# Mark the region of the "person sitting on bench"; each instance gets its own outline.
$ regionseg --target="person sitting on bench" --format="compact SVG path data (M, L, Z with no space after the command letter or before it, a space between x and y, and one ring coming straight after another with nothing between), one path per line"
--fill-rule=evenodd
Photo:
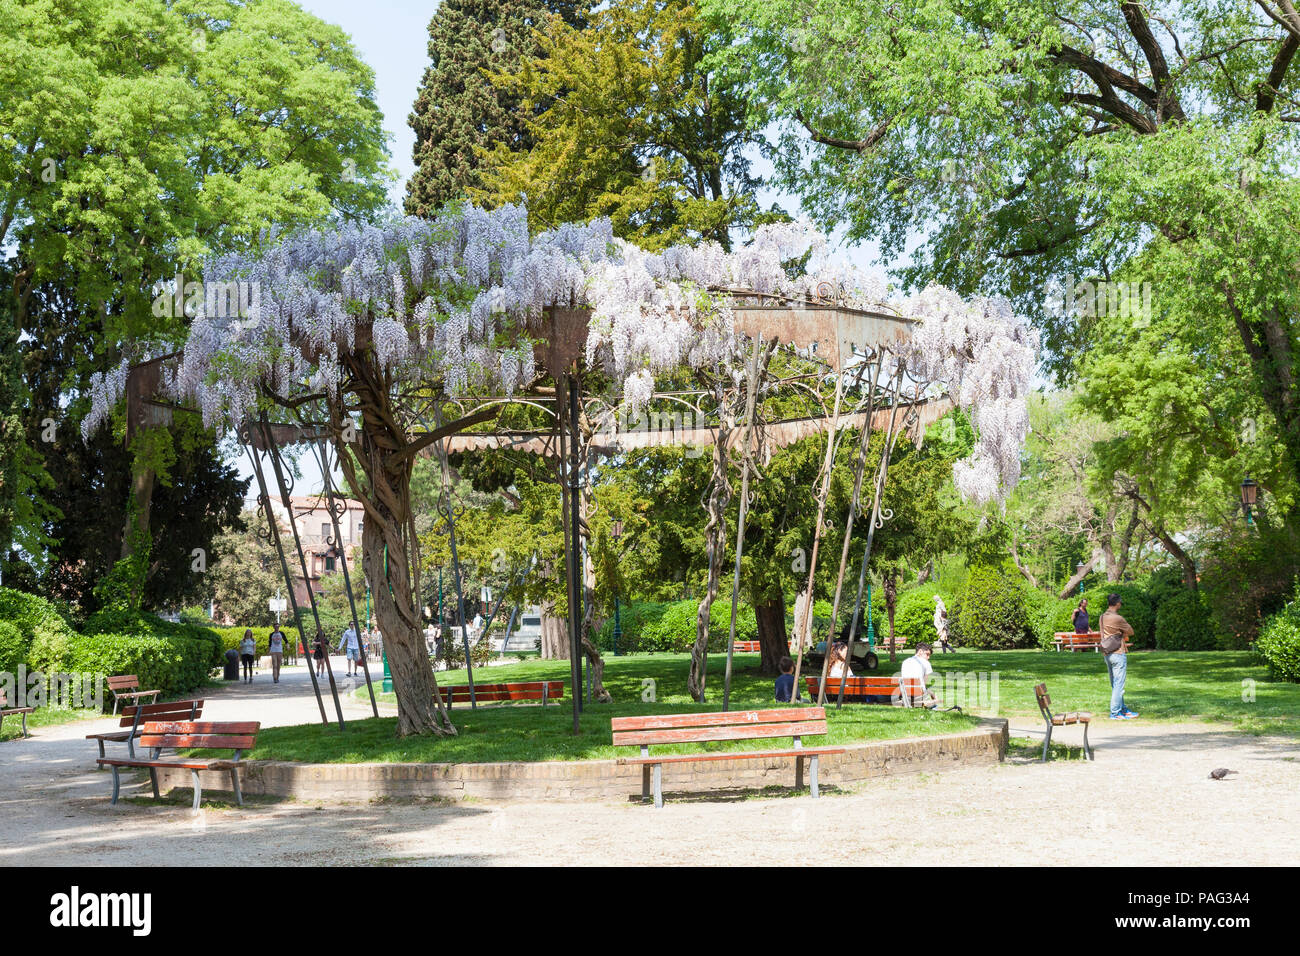
M827 674L828 678L850 678L854 676L850 670L848 660L849 646L846 642L835 641L828 650L829 662Z
M935 709L938 705L937 697L926 688L926 679L933 671L930 661L933 652L930 643L919 643L916 648L914 655L904 660L900 669L900 693L908 688L908 683L919 683L921 692L919 704L929 709Z
M779 702L790 702L794 699L802 700L803 697L794 695L795 685L793 673L794 669L794 661L787 655L781 658L779 662L780 675L775 679L775 700Z

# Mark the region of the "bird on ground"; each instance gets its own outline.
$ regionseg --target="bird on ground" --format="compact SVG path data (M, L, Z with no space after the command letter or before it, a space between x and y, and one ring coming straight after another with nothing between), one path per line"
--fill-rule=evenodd
M1220 780L1224 779L1227 775L1238 773L1237 771L1224 768L1218 768L1211 771L1209 775L1210 779Z

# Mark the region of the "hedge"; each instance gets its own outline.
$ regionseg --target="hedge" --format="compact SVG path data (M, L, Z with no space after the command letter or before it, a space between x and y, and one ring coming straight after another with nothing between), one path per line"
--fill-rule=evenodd
M961 597L960 630L961 645L966 648L989 650L1033 646L1038 642L1030 629L1026 595L1019 576L1004 569L984 566L971 568Z
M626 649L644 652L687 652L691 650L696 638L699 601L685 600L668 605L658 619L645 625L641 630L637 645ZM731 605L729 600L717 599L710 608L710 623L707 648L710 653L725 652L730 632ZM751 606L742 604L738 609L736 641L750 641L758 639L756 615Z
M139 677L141 689L159 689L164 697L183 695L203 686L212 668L210 654L211 642L205 639L163 635L114 634L79 635L74 640L63 670L106 675L134 674ZM105 693L105 704L109 704L111 695Z
M1054 595L1029 586L1025 581L1027 625L1038 646L1043 649L1054 649L1054 635L1062 631L1073 631L1073 612L1077 605L1077 599L1059 599Z
M1262 658L1273 678L1300 684L1300 589L1297 589L1296 596L1278 612L1266 620L1254 645L1255 650Z
M629 604L620 604L619 621L621 633L618 650L622 653L629 653L641 650L642 633L646 627L657 622L671 605L663 602L637 602ZM602 652L610 652L614 650L613 634L615 622L612 613L597 633L597 644Z
M949 606L948 596L942 594L937 584L927 584L904 591L897 599L895 618L895 635L913 648L919 642L937 643L937 633L934 626L934 615L936 604L934 597L937 593L944 598L945 607ZM878 640L888 642L888 621L886 615L883 627L877 630ZM951 624L950 620L950 642L951 638ZM951 607L948 612L951 618Z
M89 616L83 628L84 633L91 636L103 634L118 635L170 637L201 642L208 650L207 665L208 670L222 665L225 647L221 637L214 628L179 622L170 622L150 613L121 609L115 610L102 610Z
M0 672L16 673L20 664L26 661L29 643L18 628L12 622L0 620Z
M1220 637L1207 599L1199 592L1185 591L1163 601L1158 610L1155 629L1156 645L1160 650L1194 651L1215 649L1219 647Z
M269 654L269 637L274 628L270 627L255 627L249 628L234 626L214 626L209 629L218 634L222 643L222 653L231 649L238 650L244 634L245 630L252 630L255 642L258 656L265 656ZM285 652L289 652L291 644L296 644L300 639L297 627L281 625L281 630L285 638L284 642Z

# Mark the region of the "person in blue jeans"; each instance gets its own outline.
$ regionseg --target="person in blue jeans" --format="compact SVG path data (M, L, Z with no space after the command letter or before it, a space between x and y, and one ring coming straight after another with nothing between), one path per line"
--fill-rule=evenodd
M1123 698L1127 672L1127 653L1126 640L1134 634L1134 630L1119 613L1121 602L1119 594L1111 593L1108 597L1108 606L1099 619L1100 649L1105 658L1111 688L1110 719L1134 719L1139 715L1128 709Z

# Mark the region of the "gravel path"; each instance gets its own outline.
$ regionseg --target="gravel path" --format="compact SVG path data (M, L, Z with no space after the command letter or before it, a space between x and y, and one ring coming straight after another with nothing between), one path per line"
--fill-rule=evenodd
M245 809L205 809L194 817L187 806L109 803L110 777L93 769L94 745L83 735L113 726L109 720L36 729L33 739L0 742L0 865L255 864L709 864L870 863L1072 865L1294 865L1300 861L1300 749L1292 739L1246 736L1208 725L1102 721L1092 736L1099 749L1096 762L1056 761L1045 765L1017 756L996 767L974 767L873 781L849 793L737 800L672 798L663 810L621 803L384 803L352 805L252 801ZM266 677L208 692L207 719L255 716L268 726L319 719L305 668L287 669L279 686ZM1041 738L1036 721L1012 719L1012 736ZM1207 779L1208 770L1222 765L1241 772L1220 782ZM365 717L369 705L348 701L344 716ZM1057 741L1075 745L1078 732L1068 728ZM148 793L147 784L124 792Z

